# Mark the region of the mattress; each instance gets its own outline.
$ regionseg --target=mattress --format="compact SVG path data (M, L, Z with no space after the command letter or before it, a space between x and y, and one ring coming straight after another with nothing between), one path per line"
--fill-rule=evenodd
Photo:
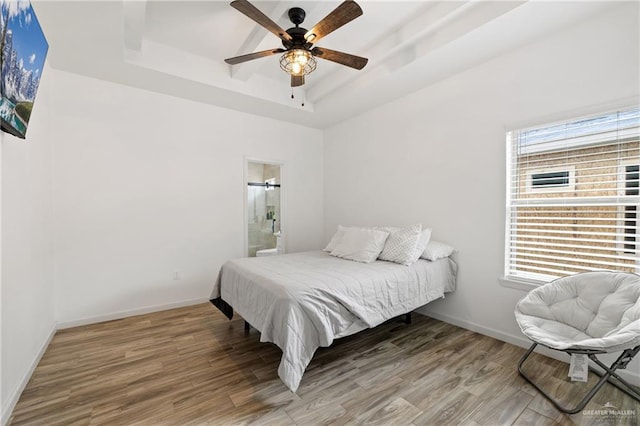
M409 266L382 261L365 264L337 258L321 251L313 251L268 257L246 258L228 261L223 265L211 295L212 300L220 298L227 303L249 323L261 332L261 341L275 343L283 352L278 375L288 388L295 392L317 347L332 345L333 340L377 325L389 319L412 311L455 290L457 266L449 257L433 262L421 259Z

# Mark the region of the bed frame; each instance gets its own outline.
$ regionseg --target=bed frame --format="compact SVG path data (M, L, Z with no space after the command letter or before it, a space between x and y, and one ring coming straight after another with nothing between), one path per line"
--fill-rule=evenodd
M218 298L210 299L210 302L217 308L230 320L233 318L234 312L232 306L230 305L219 297ZM407 312L409 313L404 314L404 321L407 325L412 323L412 312ZM251 326L245 319L244 321L244 330L245 334L249 333Z

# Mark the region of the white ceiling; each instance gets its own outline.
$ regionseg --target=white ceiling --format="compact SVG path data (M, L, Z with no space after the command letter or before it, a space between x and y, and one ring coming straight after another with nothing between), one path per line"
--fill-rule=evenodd
M220 106L319 128L324 128L419 89L499 55L619 5L610 1L381 1L359 0L365 14L320 40L319 46L367 57L370 63L360 71L319 59L317 70L307 77L305 86L293 90L296 98L292 100L289 76L280 70L277 55L233 66L224 63L225 58L281 46L279 39L230 6L228 1L209 0L205 1L69 1L33 0L34 8L50 45L48 61L53 68ZM292 27L286 13L290 7L302 7L307 14L303 27L310 28L339 5L339 1L256 1L252 3L284 29Z

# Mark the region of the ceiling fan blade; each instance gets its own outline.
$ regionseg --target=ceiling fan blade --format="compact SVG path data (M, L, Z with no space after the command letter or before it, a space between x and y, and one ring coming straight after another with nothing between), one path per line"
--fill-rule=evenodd
M273 49L262 51L252 53L230 58L225 59L226 64L234 65L242 63L248 61L284 52L286 50L279 48Z
M291 75L291 87L296 87L304 85L305 82L304 75L297 76L295 75Z
M315 47L310 51L313 55L323 59L338 63L346 66L360 70L367 64L368 60L367 58L357 56L329 49L317 47Z
M283 29L247 0L234 0L229 4L233 7L268 30L284 41L291 41L292 37Z
M350 0L346 0L341 4L306 33L304 37L309 43L315 43L322 38L332 32L363 14L363 12L359 5L354 1Z

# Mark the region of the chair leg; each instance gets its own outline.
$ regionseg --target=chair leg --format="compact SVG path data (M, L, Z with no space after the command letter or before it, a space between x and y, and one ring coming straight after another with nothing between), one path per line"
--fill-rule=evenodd
M250 325L245 319L244 324L244 331L245 335L248 335L250 332Z
M538 385L523 371L522 367L524 363L534 350L538 343L533 343L532 345L519 361L518 366L518 372L525 380L533 386L548 400L559 410L568 414L575 414L583 410L586 405L607 381L609 382L635 399L639 401L637 394L629 384L618 376L614 371L618 368L624 368L631 358L640 351L640 347L637 347L632 350L625 350L615 362L609 367L601 363L594 355L589 355L605 372L603 373L595 372L601 376L600 379L574 408L567 408L563 406L546 392ZM612 376L618 379L623 385L636 394L635 396L619 386L614 382L610 380Z
M618 375L615 370L619 368L624 369L629 362L640 352L640 346L623 351L619 358L613 363L611 367L608 367L593 355L588 357L606 372L604 373L592 368L590 370L602 377L605 374L610 374L610 379L609 377L608 382L640 403L640 392L629 383ZM612 378L614 378L618 381L613 381Z

